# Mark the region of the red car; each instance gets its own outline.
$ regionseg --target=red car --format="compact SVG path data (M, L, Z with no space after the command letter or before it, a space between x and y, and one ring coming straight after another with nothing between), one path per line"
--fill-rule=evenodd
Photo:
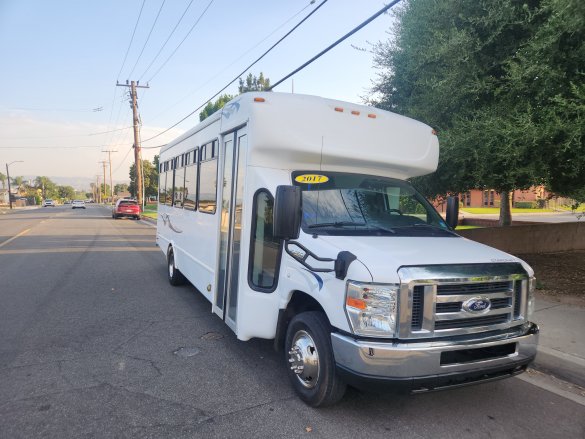
M136 200L125 199L121 199L116 202L115 208L114 206L112 213L112 218L116 219L124 216L133 218L139 220L141 216L141 210L139 205Z

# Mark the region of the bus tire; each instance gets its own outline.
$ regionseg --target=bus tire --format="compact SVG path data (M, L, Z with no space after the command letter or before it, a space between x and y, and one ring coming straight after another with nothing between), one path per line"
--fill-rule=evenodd
M331 342L330 328L324 313L317 311L309 311L295 315L288 326L285 341L285 360L288 375L296 392L303 401L313 407L320 407L334 404L342 398L346 389L346 385L340 378L336 372L336 367Z
M185 278L179 270L175 265L174 254L172 247L168 252L167 261L167 265L168 267L167 272L169 283L173 286L177 286L181 285L185 283Z

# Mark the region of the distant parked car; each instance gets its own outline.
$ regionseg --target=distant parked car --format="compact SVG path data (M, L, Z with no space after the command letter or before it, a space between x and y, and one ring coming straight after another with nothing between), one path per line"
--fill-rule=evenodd
M43 203L43 207L55 207L56 205L56 203L51 199L45 199Z
M129 217L133 218L137 220L140 219L141 213L140 205L138 204L136 200L128 199L121 199L116 202L115 208L114 206L112 213L112 218L116 219L122 217Z
M73 200L72 205L72 209L81 208L85 209L86 208L85 203L83 200Z

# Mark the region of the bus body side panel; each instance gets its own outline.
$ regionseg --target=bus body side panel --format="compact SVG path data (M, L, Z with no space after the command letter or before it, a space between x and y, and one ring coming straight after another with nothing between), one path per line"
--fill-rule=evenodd
M219 213L211 214L159 204L159 213L157 223L157 234L161 249L166 255L169 243L174 247L176 266L187 279L211 302L215 288L215 277L216 271L218 223ZM163 163L168 160L218 138L220 125L219 120L197 133L161 153L160 162ZM162 215L168 215L167 223L162 220Z

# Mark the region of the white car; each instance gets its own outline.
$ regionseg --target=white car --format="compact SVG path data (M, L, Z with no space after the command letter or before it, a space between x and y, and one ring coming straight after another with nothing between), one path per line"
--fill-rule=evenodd
M43 203L43 207L54 207L56 206L55 202L51 199L45 199Z
M85 203L83 200L73 200L72 205L72 209L81 208L85 209L86 208Z

